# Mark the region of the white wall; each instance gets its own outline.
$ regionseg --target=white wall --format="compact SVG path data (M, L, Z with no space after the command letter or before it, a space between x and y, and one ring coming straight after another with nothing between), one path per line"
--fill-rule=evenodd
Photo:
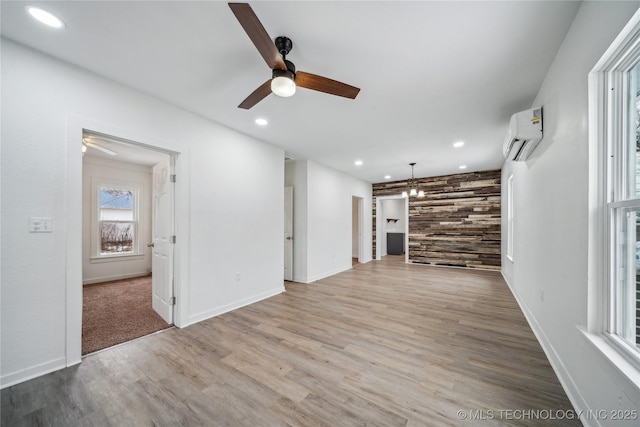
M318 163L308 160L307 164L308 236L308 269L306 281L311 282L351 268L351 220L352 196L364 198L363 206L364 212L371 212L372 185L324 166ZM363 253L365 257L361 262L367 262L371 260L372 245L370 233L366 233L363 238ZM372 226L371 215L366 215L362 230L371 230Z
M588 163L588 120L587 75L638 7L639 2L583 2L532 106L543 106L544 138L527 163L507 162L503 168L502 187L506 192L508 175L514 174L515 227L514 232L514 263L506 259L506 201L503 205L502 272L549 357L577 410L603 410L626 409L640 411L640 391L632 385L598 353L577 328L587 326L587 301ZM586 420L585 425L598 425L592 420ZM627 425L637 425L636 419ZM609 425L610 419L602 424Z
M159 147L177 152L176 215L176 283L177 291L176 324L184 326L283 291L283 211L284 151L110 81L2 39L2 139L2 195L1 350L0 381L3 387L80 361L82 263L81 140L83 128ZM30 216L53 217L54 232L49 234L28 233L28 220Z
M151 250L145 245L151 241L151 201L152 167L145 166L85 155L83 158L82 179L82 278L83 284L97 283L106 281L145 275L151 271ZM139 205L138 240L141 256L133 256L91 260L92 216L92 205L95 201L94 188L94 180L101 180L140 184Z
M392 232L405 233L406 222L405 201L404 199L393 199L391 200L382 200L383 207L384 219L386 226L386 232ZM397 221L386 222L388 218L397 219Z
M372 188L370 184L309 160L297 160L287 167L286 185L294 185L294 264L293 281L309 283L351 268L352 234L352 196L363 198L364 221L362 225L364 231L362 252L364 256L363 263L371 261L372 245L371 229L372 225L371 208Z

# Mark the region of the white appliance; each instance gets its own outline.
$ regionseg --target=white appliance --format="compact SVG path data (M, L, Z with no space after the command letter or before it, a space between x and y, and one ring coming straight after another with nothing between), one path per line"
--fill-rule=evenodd
M507 160L518 161L525 161L533 151L541 140L543 136L542 129L542 108L537 108L520 112L513 115L510 120L509 128L504 141L503 150L503 154Z

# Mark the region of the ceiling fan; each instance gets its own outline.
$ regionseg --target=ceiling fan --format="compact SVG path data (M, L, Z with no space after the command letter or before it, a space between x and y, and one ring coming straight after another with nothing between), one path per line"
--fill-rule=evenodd
M250 109L271 93L285 97L293 95L297 86L347 98L354 99L361 89L332 79L301 71L296 71L294 64L285 58L293 48L293 42L288 37L282 36L276 38L274 43L255 14L250 5L245 3L229 3L229 6L243 28L260 53L272 72L272 77L260 86L241 103L237 108Z

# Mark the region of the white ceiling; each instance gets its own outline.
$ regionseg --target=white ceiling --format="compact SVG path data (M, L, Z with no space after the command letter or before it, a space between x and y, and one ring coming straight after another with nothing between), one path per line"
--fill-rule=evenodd
M580 2L544 1L399 2L395 1L308 2L256 1L249 2L271 37L287 35L295 45L288 57L299 70L325 76L362 88L355 101L301 88L292 98L268 97L250 110L237 109L237 105L257 87L271 77L271 72L224 1L32 1L30 5L39 5L60 17L66 24L64 31L45 28L25 13L26 1L1 1L1 35L77 65L259 139L284 148L288 157L310 159L370 182L381 182L388 173L392 180L405 179L412 173L407 163L416 162L415 177L457 173L459 164L468 165L467 171L498 169L503 163L501 148L510 115L530 106L578 8ZM253 121L260 116L269 120L269 125L260 128ZM467 144L456 150L451 144L461 139ZM365 163L355 167L356 158Z

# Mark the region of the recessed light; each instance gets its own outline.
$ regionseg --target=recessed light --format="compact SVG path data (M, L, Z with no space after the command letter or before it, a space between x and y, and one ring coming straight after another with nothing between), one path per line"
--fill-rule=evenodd
M453 147L458 148L464 146L465 143L462 141L458 141L453 143Z
M461 165L460 164L459 169L465 169L468 167L465 165Z
M40 22L50 27L59 29L66 27L63 21L54 15L49 12L39 8L31 6L28 6L26 9L29 14L34 18Z
M363 165L363 161L361 160L357 160L353 163L357 166L359 166Z
M268 124L268 121L266 119L262 118L258 118L254 120L257 125L264 126Z
M384 179L391 179L391 176L390 175L386 175L385 174Z

